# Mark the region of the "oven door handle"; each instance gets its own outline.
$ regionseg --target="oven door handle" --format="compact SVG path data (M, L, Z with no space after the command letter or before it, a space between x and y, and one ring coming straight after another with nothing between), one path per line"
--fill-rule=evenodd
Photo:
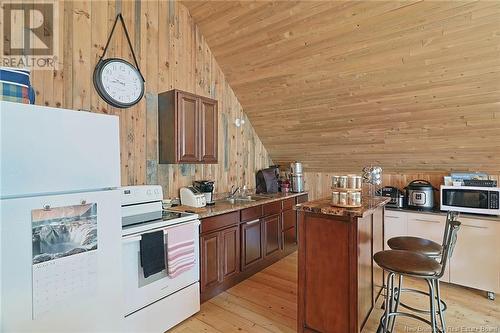
M122 240L123 243L128 243L138 241L140 241L142 237L140 236L133 236L131 237L124 237Z
M184 222L174 225L165 226L158 228L138 233L135 233L121 238L123 243L127 243L135 241L140 241L142 237L142 234L149 233L161 230L165 231L175 226L185 225L188 224L192 223L193 224L197 227L199 227L201 223L199 220L191 221Z

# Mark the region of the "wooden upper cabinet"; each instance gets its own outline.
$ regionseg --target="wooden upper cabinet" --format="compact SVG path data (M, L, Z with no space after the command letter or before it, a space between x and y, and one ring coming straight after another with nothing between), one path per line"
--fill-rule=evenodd
M213 100L205 98L201 98L200 103L201 134L200 136L201 160L205 163L217 163L218 137L218 127L217 102Z
M158 95L158 122L159 126L158 130L159 140L159 163L217 163L218 137L217 129L218 125L217 101L204 97L178 90L173 90L162 93Z
M197 97L193 95L180 92L177 95L176 125L177 129L176 141L177 147L177 160L184 162L197 162L199 159L199 144L196 142L199 137L198 132L200 127L199 118L199 101Z

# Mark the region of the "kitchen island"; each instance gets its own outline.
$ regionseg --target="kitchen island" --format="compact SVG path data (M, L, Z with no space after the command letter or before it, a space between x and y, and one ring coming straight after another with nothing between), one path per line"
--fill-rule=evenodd
M383 249L383 227L384 207L389 199L381 197L363 197L363 206L355 209L332 207L329 199L317 200L303 203L297 206L298 213L298 236L299 240L298 257L298 332L312 332L335 333L341 332L356 333L361 331L374 305L383 285L383 271L372 261L373 254Z

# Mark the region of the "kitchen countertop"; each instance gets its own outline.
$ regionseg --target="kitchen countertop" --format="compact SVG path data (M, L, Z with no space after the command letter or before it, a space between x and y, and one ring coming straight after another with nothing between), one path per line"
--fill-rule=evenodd
M446 211L442 211L436 208L434 208L431 210L419 210L407 208L400 208L390 207L386 206L386 210L397 211L412 213L424 214L439 215L446 215L447 213ZM460 216L466 218L487 220L498 221L500 222L500 216L487 215L479 214L464 213L460 213Z
M308 194L308 192L294 193L283 193L280 192L272 194L255 194L258 196L264 196L267 198L254 201L236 201L233 205L227 200L216 200L215 205L198 208L183 205L169 208L167 209L170 210L184 212L193 212L199 215L201 219L209 217L223 214L241 210L247 208L269 203L299 196L303 195Z
M373 197L364 196L362 199L362 207L356 208L345 208L333 206L331 204L331 198L321 199L307 202L300 204L296 206L296 210L305 212L309 212L335 216L354 217L354 218L363 217L368 215L372 213L377 208L386 204L390 199L385 197L381 197L377 196Z

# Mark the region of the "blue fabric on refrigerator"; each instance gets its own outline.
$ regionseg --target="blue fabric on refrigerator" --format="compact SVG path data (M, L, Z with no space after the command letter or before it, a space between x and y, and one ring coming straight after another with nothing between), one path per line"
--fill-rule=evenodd
M16 68L4 67L0 67L0 100L30 104L35 104L35 94L30 82L30 71Z

